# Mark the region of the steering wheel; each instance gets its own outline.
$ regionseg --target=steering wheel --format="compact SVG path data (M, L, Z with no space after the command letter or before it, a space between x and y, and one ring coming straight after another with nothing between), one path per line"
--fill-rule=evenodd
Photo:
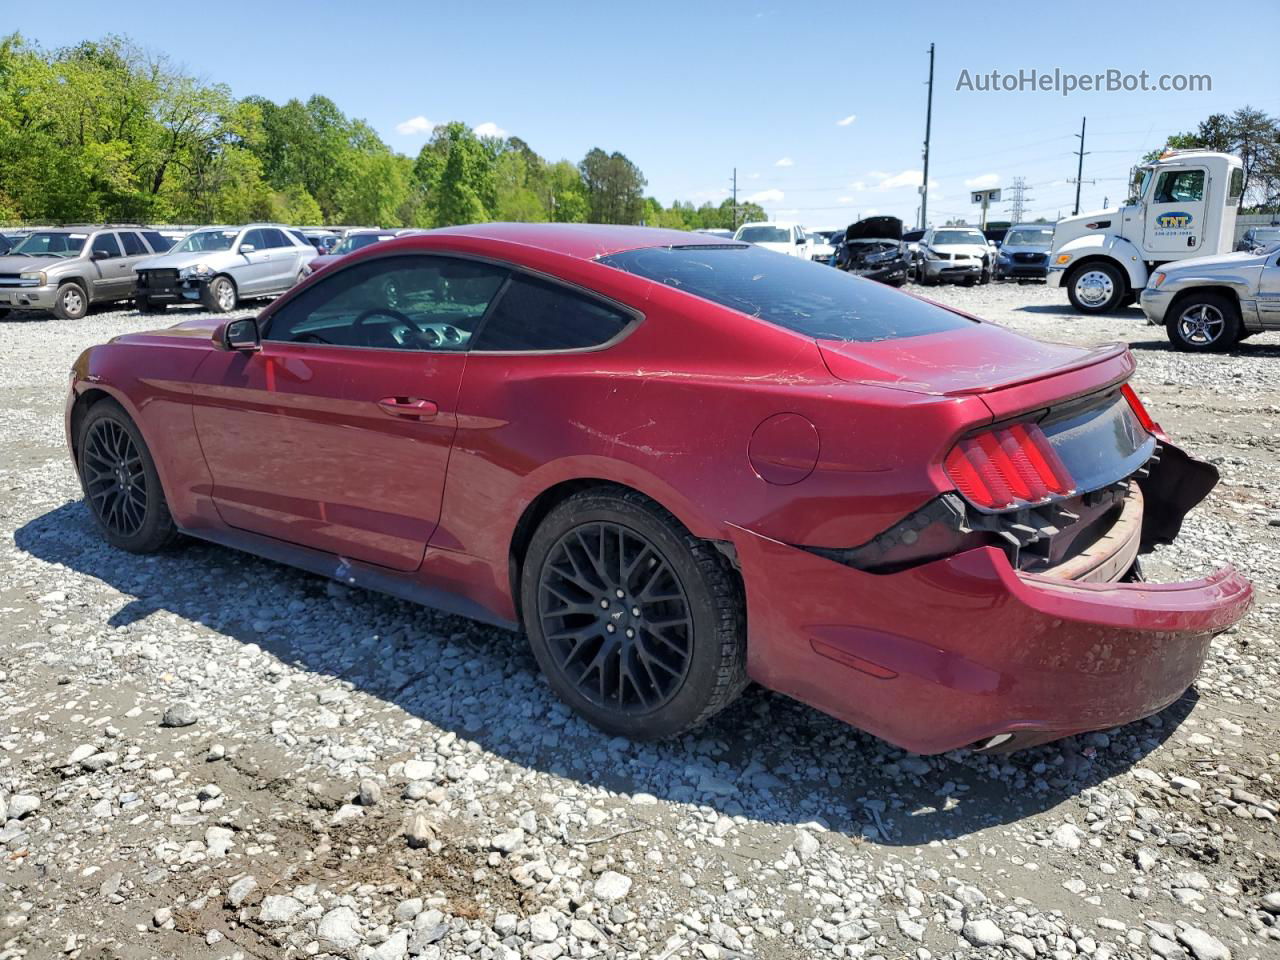
M366 321L375 316L381 316L388 317L398 322L402 328L393 328L390 332L391 338L399 345L405 345L404 332L411 331L416 334L422 333L409 317L399 311L389 307L376 307L364 311L357 316L352 324L352 331L364 339L364 335L360 333Z

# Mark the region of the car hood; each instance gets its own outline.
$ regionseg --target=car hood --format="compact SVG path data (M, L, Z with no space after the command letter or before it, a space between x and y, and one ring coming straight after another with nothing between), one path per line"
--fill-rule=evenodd
M820 351L831 374L844 381L896 388L930 395L949 396L984 394L1094 366L1127 354L1124 344L1107 344L1091 348L1041 341L993 324L975 321L971 327L935 334L871 342L818 341Z
M325 268L342 259L344 255L319 255L308 261L308 265L313 272Z
M1201 272L1206 269L1219 268L1227 269L1259 265L1268 259L1270 255L1255 254L1247 251L1237 252L1185 260L1158 267L1159 271L1172 277L1184 274Z
M204 251L187 253L163 254L140 261L135 265L134 270L168 269L180 269L202 263L218 268L242 261L241 255L226 251Z
M862 219L848 226L845 232L845 241L850 242L856 240L871 239L902 240L902 222L899 218L888 216L876 216Z
M0 256L0 273L12 273L33 272L48 269L58 264L66 263L79 258L65 258L53 256L34 257L30 256Z

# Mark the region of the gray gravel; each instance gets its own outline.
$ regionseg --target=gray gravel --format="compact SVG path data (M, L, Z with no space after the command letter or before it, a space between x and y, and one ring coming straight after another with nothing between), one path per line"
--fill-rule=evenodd
M128 311L94 313L77 323L16 314L0 324L0 710L0 957L185 958L657 958L928 957L1266 959L1280 956L1280 740L1277 736L1280 536L1280 335L1256 337L1228 356L1181 356L1134 309L1109 318L1081 319L1044 287L995 286L922 291L1041 337L1083 343L1127 339L1138 354L1137 388L1166 430L1223 470L1223 485L1190 517L1181 540L1146 564L1155 578L1188 577L1228 560L1255 578L1259 601L1244 623L1216 640L1200 682L1180 703L1150 720L1008 756L910 756L798 704L754 689L697 734L654 746L605 737L575 718L551 696L521 638L199 543L143 559L109 550L93 530L63 448L62 407L69 364L86 345L157 322Z

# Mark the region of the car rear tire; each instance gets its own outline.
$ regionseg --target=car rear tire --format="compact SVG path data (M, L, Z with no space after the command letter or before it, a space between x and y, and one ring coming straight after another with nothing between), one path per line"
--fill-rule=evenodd
M1086 314L1103 314L1111 312L1119 308L1129 293L1127 279L1119 267L1104 261L1084 264L1072 270L1066 280L1066 285L1070 302L1077 311Z
M120 405L113 400L104 399L94 404L80 423L77 441L77 470L89 509L106 540L117 548L139 554L156 552L172 542L177 534L160 482L154 461L136 425Z
M82 318L87 314L89 305L89 298L84 288L80 284L69 281L59 286L55 295L53 312L58 318L66 320L77 320Z
M662 507L637 492L604 486L579 492L552 509L533 534L520 575L523 619L534 655L555 692L588 721L608 733L644 740L675 736L703 722L733 701L747 685L745 603L740 580L723 555L710 543L695 537Z
M153 301L146 297L138 299L138 307L144 313L160 313L165 311L169 307L167 303Z
M1207 353L1231 349L1241 338L1241 323L1238 305L1232 298L1216 292L1192 293L1176 304L1166 324L1169 339L1175 348L1182 351Z
M201 299L206 309L215 313L225 313L235 309L238 299L235 283L227 276L217 276L207 283L201 293Z

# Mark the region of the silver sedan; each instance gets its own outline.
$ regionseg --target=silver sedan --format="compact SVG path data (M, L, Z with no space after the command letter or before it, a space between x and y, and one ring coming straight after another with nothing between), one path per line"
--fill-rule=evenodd
M1150 324L1166 326L1170 341L1177 349L1204 352L1228 349L1241 339L1264 330L1280 330L1280 243L1264 249L1188 260L1166 265L1152 274L1140 297L1140 304Z

